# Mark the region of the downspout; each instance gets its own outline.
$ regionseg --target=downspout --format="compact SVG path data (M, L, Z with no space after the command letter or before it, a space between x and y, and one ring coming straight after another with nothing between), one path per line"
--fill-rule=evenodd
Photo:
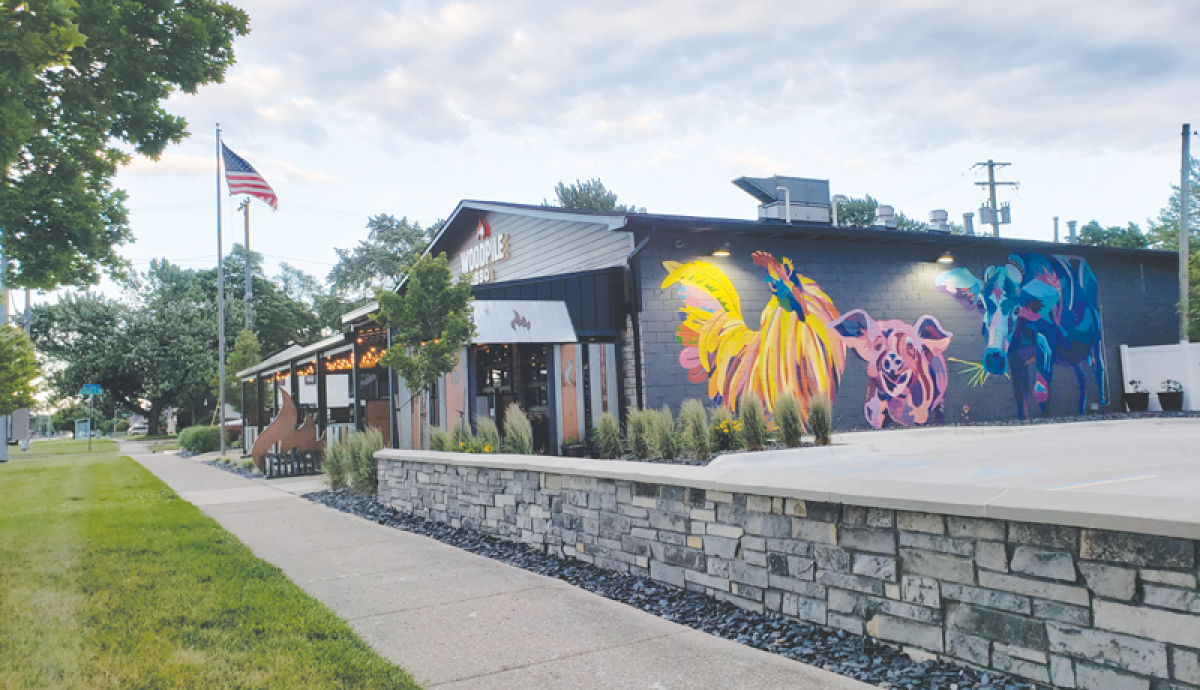
M637 256L649 243L656 233L657 229L656 225L651 225L649 233L633 250L626 259L626 272L629 277L631 294L631 307L630 311L633 334L633 340L635 364L635 383L637 408L641 410L644 406L643 359L640 323L640 313L642 305L640 281L634 260Z

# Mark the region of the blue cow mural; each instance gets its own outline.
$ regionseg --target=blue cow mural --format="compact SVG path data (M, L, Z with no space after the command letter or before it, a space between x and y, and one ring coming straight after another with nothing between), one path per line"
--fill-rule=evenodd
M1010 376L1020 419L1028 418L1030 395L1037 401L1044 415L1055 364L1073 367L1079 385L1079 414L1086 414L1087 390L1083 364L1092 366L1100 394L1100 405L1107 404L1102 324L1097 304L1097 281L1086 260L1076 256L1051 256L1029 253L1013 253L1005 266L988 266L982 282L967 269L959 268L942 273L936 280L937 288L957 298L963 305L980 313L985 342L982 365L989 374ZM1029 367L1031 362L1034 370L1031 381Z

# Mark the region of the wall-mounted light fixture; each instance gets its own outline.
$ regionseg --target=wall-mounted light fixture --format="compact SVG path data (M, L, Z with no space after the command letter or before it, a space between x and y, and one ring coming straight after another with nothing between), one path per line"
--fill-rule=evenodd
M954 262L954 258L949 251L943 251L937 260L938 263L943 264L950 264Z
M729 243L723 243L722 245L718 246L712 255L716 257L726 257L731 255L730 247Z
M674 245L676 249L680 249L683 248L684 244L682 240L675 240Z

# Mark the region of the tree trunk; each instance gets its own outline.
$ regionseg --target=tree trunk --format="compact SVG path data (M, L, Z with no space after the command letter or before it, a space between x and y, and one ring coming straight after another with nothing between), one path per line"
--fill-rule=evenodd
M161 435L161 429L159 421L164 403L164 398L156 398L151 401L151 406L147 422L147 436L153 436Z
M428 418L428 397L425 391L420 394L420 408L419 423L420 445L421 449L425 450L429 449Z

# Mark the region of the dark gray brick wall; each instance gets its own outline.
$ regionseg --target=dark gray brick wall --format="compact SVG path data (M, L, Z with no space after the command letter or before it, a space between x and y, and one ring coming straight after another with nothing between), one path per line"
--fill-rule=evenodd
M647 407L678 406L686 397L708 401L706 384L692 384L677 361L681 347L674 341L680 303L674 287L663 290L660 285L667 274L661 262L703 259L723 267L740 294L744 317L754 329L770 295L757 267L751 263L750 253L759 249L792 260L800 273L816 281L834 302L841 314L860 307L877 319L901 319L911 324L923 314L933 315L954 335L946 356L979 363L985 346L979 315L935 287L936 276L948 268L936 263L938 247L770 238L732 238L730 258L711 257L713 241L702 236L659 233L637 257L641 291L641 329L646 377L644 383ZM1107 356L1109 409L1123 409L1119 344L1135 346L1177 342L1175 261L1168 255L1156 256L1067 245L1042 244L1039 252L1084 255L1097 277ZM970 387L961 366L952 362L944 414L946 423L964 422L963 406L969 406L972 421L1004 420L1018 416L1010 381L1002 377L991 377L983 387ZM848 351L842 383L834 399L837 428L867 427L862 410L867 387L866 364L854 351ZM979 278L988 266L1005 264L1013 251L1032 251L1028 243L1010 245L984 238L977 247L955 246L953 268L966 267ZM1046 413L1051 416L1077 414L1078 385L1070 367L1056 366ZM1090 402L1099 400L1090 368L1086 368Z

